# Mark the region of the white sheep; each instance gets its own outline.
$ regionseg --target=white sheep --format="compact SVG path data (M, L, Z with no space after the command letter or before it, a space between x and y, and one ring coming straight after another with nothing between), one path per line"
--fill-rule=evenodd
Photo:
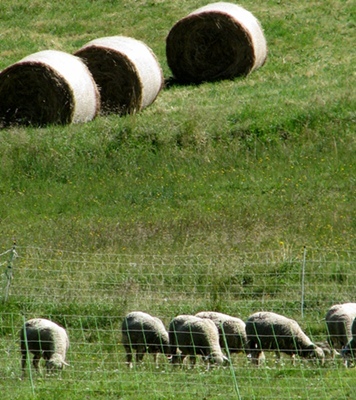
M196 362L196 357L200 355L203 356L204 360L210 363L215 363L219 365L223 364L227 359L222 352L219 342L219 332L214 322L209 319L205 319L190 315L180 315L172 319L169 325L169 336L172 359L172 363L175 364L184 361L185 356L188 356L192 367Z
M346 303L342 304L337 304L332 306L327 312L325 318L327 329L327 339L331 347L338 351L339 351L352 339L352 335L351 330L353 320L356 318L356 303Z
M351 333L352 337L351 339L341 351L341 356L343 357L345 366L349 367L350 366L354 364L354 360L356 359L356 318L354 318L351 329Z
M168 333L162 321L158 318L144 312L139 311L135 311L126 315L122 323L122 342L126 352L127 364L131 369L133 367L132 360L134 351L136 351L136 362L138 363L142 360L145 353L152 353L157 367L157 357L158 353L162 353L169 357L169 340Z
M23 377L25 372L27 360L27 353L30 352L34 354L33 361L33 365L38 372L41 356L46 362L47 373L48 372L53 369L62 369L63 367L68 365L65 361L67 351L69 347L69 341L67 333L65 329L54 322L41 318L27 320L21 330L20 337L20 341L22 357L22 365Z
M245 351L247 339L245 328L245 322L239 318L235 317L222 313L211 311L202 311L196 314L196 316L202 318L206 318L212 320L218 328L221 348L225 350L226 353L237 353Z
M306 358L317 358L323 363L325 358L323 350L314 344L306 334L302 330L298 323L294 320L278 314L270 312L258 312L251 315L246 322L247 346L247 351L250 355L253 363L260 364L260 357L264 351L274 351L279 359L281 353L285 353L291 356L294 365L296 355Z

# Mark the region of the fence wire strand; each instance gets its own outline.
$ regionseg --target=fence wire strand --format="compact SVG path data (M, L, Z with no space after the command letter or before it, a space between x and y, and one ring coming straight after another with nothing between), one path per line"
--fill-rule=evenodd
M326 332L323 319L327 310L332 304L356 301L354 288L356 283L355 251L308 248L306 253L284 249L260 253L151 255L147 254L92 254L34 247L17 247L13 268L14 274L9 292L0 314L0 378L8 388L15 387L20 374L19 331L25 319L40 317L55 321L67 329L71 344L67 354L69 365L61 374L61 381L66 383L66 391L91 396L102 386L104 394L130 399L138 398L159 399L176 397L178 389L181 398L211 398L238 399L298 399L310 399L329 398L328 387L338 381L338 398L350 398L356 391L349 385L349 375L340 359L329 359L323 368L310 361L299 360L295 368L287 356L278 361L272 352L266 355L266 368L253 367L244 353L232 354L230 367L207 369L201 359L193 370L186 368L174 369L165 356L160 355L157 369L150 354L145 355L143 364L132 371L127 369L124 349L121 340L121 323L127 312L141 310L160 318L167 328L171 319L178 314L193 314L203 310L217 310L246 320L251 313L261 310L273 311L296 319L313 341L325 342ZM11 250L0 253L0 265L2 269L2 279L6 280L5 272ZM35 374L28 386L29 393L39 391ZM52 390L49 384L45 390Z

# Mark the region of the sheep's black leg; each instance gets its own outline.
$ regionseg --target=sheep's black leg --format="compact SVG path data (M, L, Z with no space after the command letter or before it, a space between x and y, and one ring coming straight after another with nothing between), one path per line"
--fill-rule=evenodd
M39 363L41 356L41 354L39 353L35 353L34 356L33 360L33 364L37 372L39 369Z
M132 355L133 350L131 346L127 345L124 346L126 353L126 362L128 366L128 367L132 368L132 363L133 353Z

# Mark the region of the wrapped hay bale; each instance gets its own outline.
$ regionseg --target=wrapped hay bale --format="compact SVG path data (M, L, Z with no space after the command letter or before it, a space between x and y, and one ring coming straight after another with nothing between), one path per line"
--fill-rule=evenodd
M132 114L141 110L150 105L155 100L163 86L163 74L160 66L153 52L147 45L140 41L129 37L119 36L114 36L95 39L85 45L74 54L81 57L87 65L93 76L99 88L101 99L101 109L103 113Z
M267 45L262 28L258 20L247 10L237 5L224 2L218 2L200 8L178 21L171 29L166 40L166 54L168 64L175 78L179 81L185 83L199 83L205 81L211 81L223 79L228 79L247 74L263 65L267 57Z
M84 122L92 120L98 113L100 105L99 92L95 82L88 69L81 59L65 52L52 50L44 50L30 55L3 70L0 74L0 126L6 126L19 124L43 126L49 124L63 124Z

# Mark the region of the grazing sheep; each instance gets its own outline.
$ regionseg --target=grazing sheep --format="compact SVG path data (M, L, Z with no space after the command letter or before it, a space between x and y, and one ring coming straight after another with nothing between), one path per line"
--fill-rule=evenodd
M353 365L354 361L356 358L356 318L354 318L351 329L352 338L347 344L341 351L341 356L343 357L345 366L349 367L349 366Z
M331 347L327 340L324 341L314 342L314 344L321 348L323 350L325 357L325 359L334 360L336 356L337 357L340 357L340 353L336 351L333 347Z
M20 339L22 358L22 370L24 376L27 360L27 353L30 352L34 354L33 361L33 365L38 372L41 356L46 362L46 367L48 372L53 369L61 369L68 364L65 361L66 353L69 347L69 341L67 333L65 329L57 324L49 320L40 318L36 318L27 321L21 329Z
M221 348L226 350L226 353L238 353L244 351L247 343L247 338L245 330L245 322L238 318L222 313L211 311L203 311L196 314L197 317L210 319L214 322L217 327L219 332L220 344Z
M259 359L263 351L274 351L279 359L281 353L285 353L291 356L294 365L296 355L306 358L310 357L314 357L324 362L324 353L322 349L314 344L302 330L296 321L275 313L269 312L258 312L251 315L246 322L246 331L248 343L247 350L250 355L254 363L259 364Z
M326 323L327 327L327 339L331 347L338 351L339 351L352 339L351 328L354 318L356 318L356 303L346 303L342 304L337 304L332 306L327 312L325 318Z
M183 361L186 356L189 356L191 366L195 365L197 356L201 354L204 358L204 361L208 361L210 363L215 363L219 365L228 360L223 354L219 342L219 335L218 330L214 322L209 319L205 319L190 315L179 315L170 322L169 329L169 337L173 364Z
M136 362L138 363L142 360L145 353L149 353L153 354L155 364L157 365L157 357L158 353L169 355L169 340L168 333L162 321L158 318L144 312L136 311L126 315L122 323L122 342L126 352L127 364L131 369L133 366L132 362L133 352L136 351Z

